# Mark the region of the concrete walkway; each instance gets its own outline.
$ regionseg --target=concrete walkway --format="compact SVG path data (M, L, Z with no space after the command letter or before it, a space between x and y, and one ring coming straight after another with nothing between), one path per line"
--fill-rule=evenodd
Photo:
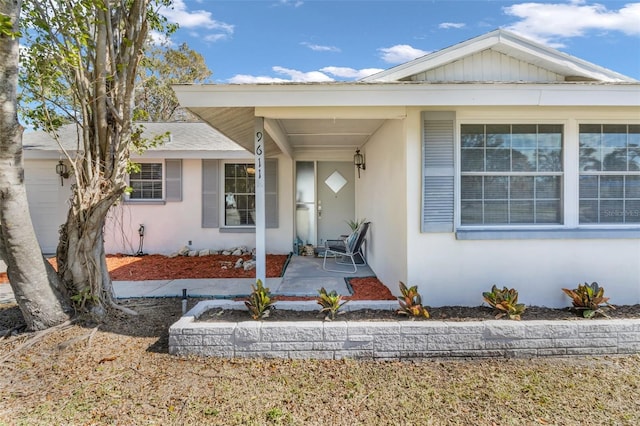
M160 297L182 297L182 289L186 289L188 297L232 298L248 296L251 292L251 285L256 283L254 278L229 278L225 279L187 279L136 281L113 281L115 298ZM345 295L351 294L347 286L345 277L352 277L375 276L372 270L366 265L358 267L358 271L353 274L338 272L329 272L322 269L322 258L317 258L302 256L293 256L290 261L283 277L275 278L267 278L265 286L270 288L271 293L275 295L292 296L317 296L319 288L323 287L328 291L335 290L338 294ZM0 303L9 303L15 300L9 284L0 284ZM348 269L348 267L337 265L331 260L331 269Z

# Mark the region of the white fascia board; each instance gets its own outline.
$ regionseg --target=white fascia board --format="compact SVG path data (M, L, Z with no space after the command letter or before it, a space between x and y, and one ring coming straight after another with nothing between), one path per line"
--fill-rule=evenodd
M562 75L569 76L582 76L605 82L635 82L636 80L595 64L588 62L576 57L542 45L536 44L509 33L502 33L499 43L494 47L498 51Z
M337 107L360 107L453 106L498 106L502 105L545 106L640 106L640 83L597 84L565 83L546 84L488 83L437 84L421 83L379 83L369 84L354 83L348 84L224 85L174 86L182 107L256 107L256 116L279 118L268 114L260 107L326 107L327 118L346 118L337 115Z

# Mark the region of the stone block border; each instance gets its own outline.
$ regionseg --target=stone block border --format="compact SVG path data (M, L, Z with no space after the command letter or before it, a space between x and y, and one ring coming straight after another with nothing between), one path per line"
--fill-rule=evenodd
M640 320L515 321L499 320L463 322L429 321L332 321L271 322L250 320L243 322L195 322L196 318L210 308L245 309L243 302L214 300L200 302L169 328L169 353L176 355L195 355L231 358L236 357L286 358L295 359L340 359L345 358L387 360L399 360L441 358L480 358L485 357L522 358L552 356L627 354L640 352ZM345 310L370 309L397 309L397 302L353 301L344 306ZM276 302L277 309L318 310L317 302Z

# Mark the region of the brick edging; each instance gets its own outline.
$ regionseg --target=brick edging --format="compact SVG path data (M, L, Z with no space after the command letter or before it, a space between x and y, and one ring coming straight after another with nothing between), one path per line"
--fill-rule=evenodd
M214 300L201 302L169 328L169 353L177 355L190 354L231 358L238 357L339 359L350 358L391 360L436 358L529 357L583 355L627 354L640 352L640 320L605 319L601 320L527 321L494 320L461 322L431 321L336 321L265 322L257 321L233 322L196 322L195 318L210 308L245 309L242 302ZM360 302L354 301L344 306L345 311L366 308L376 309L397 309L397 302ZM277 302L277 309L318 310L317 302Z

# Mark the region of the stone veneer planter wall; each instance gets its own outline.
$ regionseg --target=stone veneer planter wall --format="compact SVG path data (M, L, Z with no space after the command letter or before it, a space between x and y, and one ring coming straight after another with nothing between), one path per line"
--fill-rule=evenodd
M519 321L499 320L464 322L426 321L321 321L275 322L249 320L244 322L196 322L195 318L210 308L245 309L242 302L216 300L200 302L169 329L169 353L177 355L190 354L231 358L240 357L338 359L345 358L391 360L440 358L521 357L619 354L640 353L640 320ZM344 306L343 310L370 309L397 309L397 302L367 302L354 301ZM277 302L277 309L318 310L320 306L313 302Z

